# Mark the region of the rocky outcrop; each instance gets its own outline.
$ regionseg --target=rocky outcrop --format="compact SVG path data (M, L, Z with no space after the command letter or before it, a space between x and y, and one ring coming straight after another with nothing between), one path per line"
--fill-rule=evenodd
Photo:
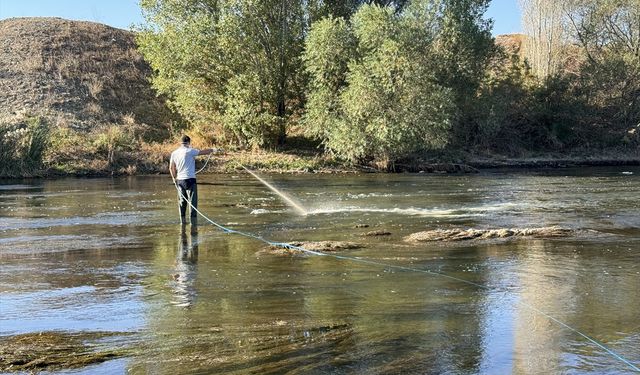
M488 239L503 239L517 237L549 238L554 237L566 237L575 233L575 230L554 226L552 227L530 228L475 229L439 229L414 233L408 236L403 239L407 242L451 241L479 240Z

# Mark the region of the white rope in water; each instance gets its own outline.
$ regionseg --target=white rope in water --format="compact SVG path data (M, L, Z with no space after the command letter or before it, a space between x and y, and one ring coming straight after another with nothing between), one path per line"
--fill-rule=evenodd
M297 250L309 254L320 256L326 256L341 260L346 260L371 265L407 271L423 273L431 275L438 276L454 280L486 290L492 290L490 287L435 271L434 271L384 263L362 258L337 255L324 253L307 249L287 243L270 241L260 236L228 228L214 221L193 206L190 200L185 197L179 189L173 176L171 177L178 192L179 197L186 200L192 210L196 212L211 224L220 229L225 233L232 233L255 239L271 246ZM640 368L622 356L615 352L596 340L543 311L525 302L519 301L518 303L527 308L545 317L563 327L577 334L604 351L616 359L624 363L633 370L640 373ZM243 168L248 170L246 167L242 166Z

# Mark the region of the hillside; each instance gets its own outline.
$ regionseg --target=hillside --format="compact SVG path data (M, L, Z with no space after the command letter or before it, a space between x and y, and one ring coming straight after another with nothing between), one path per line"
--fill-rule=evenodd
M522 34L503 34L495 37L495 43L499 46L503 48L507 53L512 54L516 54L521 57L525 56L524 55L524 50L523 46L526 36Z
M145 138L161 139L167 136L171 123L171 113L162 100L157 98L149 82L150 68L137 51L134 33L97 23L73 21L56 18L15 18L0 21L0 123L8 124L22 121L26 117L45 117L50 125L88 132L106 124L136 124Z

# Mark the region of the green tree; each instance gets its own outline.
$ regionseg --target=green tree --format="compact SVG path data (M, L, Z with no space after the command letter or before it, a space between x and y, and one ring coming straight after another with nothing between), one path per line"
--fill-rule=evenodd
M376 5L384 7L391 7L396 11L401 11L411 2L408 0L308 0L306 3L308 7L312 23L323 18L323 17L330 16L336 18L343 18L347 20L363 5L367 4L372 5Z
M589 125L603 131L601 135L608 133L611 142L619 141L622 134L640 124L640 0L602 0L598 1L572 0L565 4L567 14L574 38L580 46L584 61L578 71L578 86L573 94L583 96L587 102L599 111ZM602 129L602 124L606 124L606 128Z
M437 36L434 45L434 57L432 61L437 79L440 85L450 88L453 94L457 112L452 131L452 145L457 148L466 148L478 142L476 136L483 131L480 127L484 121L485 112L477 99L481 83L485 77L491 60L495 56L496 50L494 41L491 35L492 21L483 18L491 0L441 0Z
M341 110L340 94L346 85L349 61L356 55L356 40L349 27L348 23L342 18L335 18L329 17L315 23L306 41L306 48L303 58L306 70L310 77L305 119L308 134L316 139L327 140L338 133L338 123L344 116Z
M310 79L309 98L305 120L309 133L321 139L328 149L351 162L372 161L384 169L392 168L394 162L416 151L441 147L445 144L452 111L450 91L437 84L429 62L431 57L429 29L421 21L435 17L424 13L434 10L425 6L419 11L396 12L395 8L364 4L348 23L342 19L329 18L314 24L307 38L304 58Z
M147 24L142 27L138 40L141 50L156 72L153 83L160 93L167 94L175 108L204 134L214 134L242 145L263 146L284 141L286 126L292 115L301 109L302 84L300 55L303 47L305 16L301 1L288 0L142 0L141 4Z

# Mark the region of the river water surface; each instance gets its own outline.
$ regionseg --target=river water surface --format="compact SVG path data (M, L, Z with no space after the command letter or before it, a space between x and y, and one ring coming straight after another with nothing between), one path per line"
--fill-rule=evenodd
M421 374L449 374L634 373L640 363L640 167L530 171L496 171L470 175L261 175L300 202L310 214L301 216L249 174L199 176L200 210L219 224L276 241L352 241L366 246L328 256L302 255L277 256L262 252L266 245L258 240L224 232L200 217L198 225L178 225L175 192L167 176L102 179L69 179L1 182L0 190L0 336L46 331L106 331L124 333L110 338L110 345L131 349L129 356L74 371L92 373L174 374L178 373ZM579 231L569 238L410 244L402 239L413 232L442 228L523 228L555 225ZM392 233L387 236L363 236L376 229Z

